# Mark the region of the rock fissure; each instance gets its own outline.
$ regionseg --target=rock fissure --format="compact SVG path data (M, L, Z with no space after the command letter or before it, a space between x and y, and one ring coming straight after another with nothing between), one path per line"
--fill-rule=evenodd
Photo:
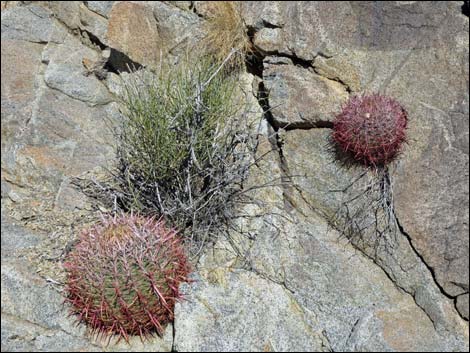
M462 319L468 321L457 309L456 304L456 300L459 295L453 296L446 292L444 288L441 286L437 280L435 272L433 268L427 264L423 257L417 250L414 246L410 235L408 234L400 223L397 216L395 216L397 224L401 234L405 236L410 247L414 253L420 260L428 270L432 278L434 283L439 290L442 295L449 299L453 300L455 310ZM461 293L464 294L466 293Z

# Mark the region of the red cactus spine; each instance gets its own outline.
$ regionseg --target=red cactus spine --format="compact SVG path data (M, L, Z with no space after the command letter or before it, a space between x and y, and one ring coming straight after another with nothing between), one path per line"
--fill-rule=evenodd
M150 218L124 215L119 217L105 218L101 223L83 231L76 247L67 257L64 266L67 272L66 293L66 301L71 304L71 313L78 315L78 320L87 324L94 334L116 334L127 340L131 334L144 337L153 333L163 334L164 326L174 318L174 305L182 297L177 286L182 282L188 282L189 265L182 246L175 230L167 228L163 222Z
M356 161L368 166L384 166L393 161L397 156L401 150L402 146L406 139L407 114L403 107L395 100L389 97L377 94L372 95L356 96L351 98L343 108L342 112L334 118L333 139L343 152L347 153Z

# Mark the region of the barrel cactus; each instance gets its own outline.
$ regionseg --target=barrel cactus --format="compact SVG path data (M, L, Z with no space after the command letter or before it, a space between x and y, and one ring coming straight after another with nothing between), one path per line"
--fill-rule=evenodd
M93 333L109 335L116 334L127 340L131 334L143 337L156 333L162 336L165 324L173 320L175 303L182 297L178 289L179 283L188 281L189 265L182 246L175 230L166 227L164 223L153 218L148 218L132 215L123 215L115 217L104 217L101 222L82 232L76 247L68 254L64 264L67 274L67 279L65 288L66 302L70 303L71 313L77 315L79 321L85 323Z
M343 152L352 157L353 160L368 166L385 166L395 159L399 153L406 138L407 118L407 114L403 107L395 100L389 97L377 94L352 97L343 108L341 113L334 119L333 139Z

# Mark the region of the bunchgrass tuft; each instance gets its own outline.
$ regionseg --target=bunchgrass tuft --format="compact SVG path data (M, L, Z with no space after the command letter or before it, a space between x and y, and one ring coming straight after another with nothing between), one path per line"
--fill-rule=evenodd
M130 73L123 81L121 99L123 122L118 138L118 167L113 174L113 186L106 186L107 198L115 201L121 211L130 211L141 214L162 216L171 226L178 227L195 255L208 242L212 242L233 217L237 203L244 197L243 183L253 163L253 157L257 141L257 121L250 121L251 117L245 107L236 77L229 74L223 68L236 52L232 51L223 62L205 57L192 60L182 60L178 65L161 67L156 73L145 69Z
M233 70L244 66L245 55L252 53L252 45L249 37L247 33L247 29L240 13L241 2L229 1L211 1L210 6L211 10L209 15L207 16L205 28L207 33L202 42L203 46L203 51L220 61L227 57L232 50L235 50L242 55L233 56L227 66Z

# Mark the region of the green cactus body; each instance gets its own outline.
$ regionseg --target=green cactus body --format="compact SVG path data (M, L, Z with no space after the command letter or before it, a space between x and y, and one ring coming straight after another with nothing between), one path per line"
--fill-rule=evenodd
M182 246L175 230L167 228L162 221L144 217L123 215L119 217L105 218L101 223L83 231L76 247L67 257L64 266L67 272L66 299L71 305L71 313L77 315L80 322L84 322L96 334L116 334L126 339L131 335L146 336L155 332L162 336L166 324L174 319L174 304L182 297L178 289L180 282L188 282L189 265Z

